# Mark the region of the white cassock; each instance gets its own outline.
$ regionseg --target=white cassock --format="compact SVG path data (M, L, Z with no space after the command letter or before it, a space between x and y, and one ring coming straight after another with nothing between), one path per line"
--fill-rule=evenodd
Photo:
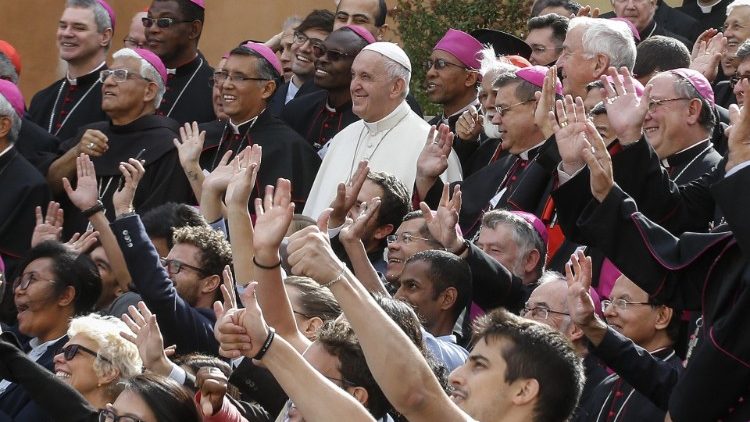
M366 158L369 162L370 170L384 172L396 176L406 187L411 197L415 181L417 160L423 148L431 126L412 111L404 100L397 108L384 118L376 122L368 123L360 120L349 125L329 141L330 146L323 160L303 210L304 215L315 218L325 209L329 207L335 197L338 183L347 182L357 168L359 162ZM448 160L448 169L439 177L446 183L463 180L460 162L452 150Z

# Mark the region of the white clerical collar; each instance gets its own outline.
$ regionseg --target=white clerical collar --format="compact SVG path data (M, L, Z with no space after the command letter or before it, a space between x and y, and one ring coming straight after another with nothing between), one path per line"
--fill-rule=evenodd
M370 123L363 120L363 122L368 131L371 135L382 131L391 129L397 125L411 110L405 100L404 100L389 114L380 120Z
M544 144L546 140L543 140L543 141L536 145L518 154L520 158L524 160L528 160L529 158L529 152L539 147Z
M6 148L1 152L0 153L0 158L10 151L13 147L13 144L9 144L7 148Z
M712 8L721 2L721 0L715 0L707 4L701 4L701 1L697 1L697 4L699 8L700 8L702 13L707 14L711 12Z
M231 128L234 134L239 134L239 128L244 125L251 122L250 127L254 125L260 115L261 114L266 110L264 109L259 114L252 118L243 122L236 124L232 122L231 117L229 120L229 125Z
M107 64L103 61L96 67L91 71L80 77L85 76L86 76L98 71ZM66 76L67 82L71 85L77 85L77 78L71 78L68 71L67 73L66 71Z
M669 158L698 147L702 145L705 145L710 139L711 138L707 138L703 140L698 142L697 143L690 146L674 153L667 157L661 160L662 164L665 168L669 168L670 167Z

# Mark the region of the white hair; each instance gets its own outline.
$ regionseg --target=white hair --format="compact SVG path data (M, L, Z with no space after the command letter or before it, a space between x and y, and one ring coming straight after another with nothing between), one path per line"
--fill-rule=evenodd
M402 98L406 98L409 92L409 88L411 76L411 72L405 67L396 61L376 51L383 59L383 63L386 74L389 78L394 79L400 79L404 80L405 84L405 88L402 94Z
M750 0L735 0L727 6L726 10L726 14L727 16L732 13L733 10L738 7L749 6L750 6Z
M11 126L10 130L8 134L8 141L11 143L15 143L22 124L21 119L18 115L15 110L7 99L2 95L0 95L0 116L4 116L8 117L11 121Z
M569 24L569 32L574 28L578 26L585 26L582 36L582 43L583 53L588 56L592 57L597 54L603 54L610 59L610 66L618 68L625 65L631 72L635 64L636 54L636 48L632 33L629 27L624 22L606 19L583 17L574 17Z
M487 46L480 51L480 74L484 77L491 73L498 74L510 71L514 71L518 69L518 67L509 63L505 60L498 59L492 46Z
M135 52L133 49L127 48L123 48L113 54L114 59L122 57L130 57L138 59L141 63L140 70L140 75L144 78L149 80L157 85L157 93L154 99L154 107L158 109L166 89L164 82L161 76L154 66Z

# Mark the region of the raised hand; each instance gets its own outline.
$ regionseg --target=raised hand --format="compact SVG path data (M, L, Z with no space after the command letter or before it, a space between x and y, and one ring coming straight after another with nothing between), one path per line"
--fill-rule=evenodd
M327 234L328 220L330 208L321 213L316 226L309 226L297 232L290 236L287 251L289 255L287 259L292 268L292 274L309 277L321 284L326 284L337 278L342 272L344 265L333 252Z
M463 112L456 122L456 136L463 141L477 141L480 134L482 133L483 127L484 116L478 112L474 106L470 106L467 110Z
M427 226L432 236L449 251L453 252L461 249L464 241L457 224L461 207L462 197L459 185L455 187L453 197L450 199L449 189L449 185L444 185L440 201L435 216L426 203L421 202L420 205Z
M138 185L145 173L145 169L141 161L131 158L126 162L122 162L119 167L125 182L122 188L114 192L112 200L116 215L120 215L125 213L134 211L133 202Z
M585 130L586 120L586 114L582 99L578 96L574 102L572 96L566 95L564 100L556 100L557 118L553 112L548 112L548 124L554 132L556 141L561 158L562 167L564 172L571 175L577 171L584 167L585 163L580 155L580 151L583 146L580 141L579 134Z
M728 157L725 169L727 172L737 165L746 161L750 160L750 93L750 82L744 78L738 82L746 93L743 97L743 104L741 108L736 105L730 105L730 118L732 124L728 139Z
M610 84L605 75L600 76L603 84L605 93L605 104L610 125L617 136L620 144L625 145L633 143L640 139L644 120L649 108L651 85L646 85L642 96L637 95L630 72L625 66L620 69L621 80L615 68L610 66L609 73L613 81L614 89Z
M120 335L137 346L142 361L145 368L162 375L168 376L171 371L171 364L167 358L164 348L163 339L156 317L149 309L144 302L138 302L138 307L130 306L128 309L128 314L123 314L122 319L133 333L121 332Z
M582 145L581 153L589 169L592 195L600 202L604 201L614 185L613 173L611 157L602 138L591 122L587 122L584 132L579 134L579 144Z
M73 189L69 180L64 176L62 180L64 190L73 204L78 208L83 211L95 206L99 198L97 189L98 187L96 176L95 168L88 155L82 154L76 158L76 166L77 170L76 189Z
M246 306L238 316L238 323L245 329L250 340L245 351L245 356L252 357L256 356L260 350L268 336L270 330L264 318L256 297L257 282L251 282L241 295L241 300Z
M448 166L448 158L451 152L454 136L447 125L441 124L437 129L433 125L429 132L422 151L419 156L417 163L417 177L428 178L436 178L446 170Z
M204 416L212 416L221 410L224 398L227 392L228 380L226 376L220 369L210 366L205 366L200 368L196 374L196 388L201 392L200 408Z
M48 204L47 212L45 217L43 217L40 205L35 208L36 223L31 240L31 248L42 242L49 240L59 240L62 232L63 220L63 210L58 202L50 201Z
M359 194L369 172L369 168L367 160L363 160L359 162L357 169L348 182L338 184L336 197L331 204L332 211L330 215L329 223L332 227L340 227L344 222L348 213L355 205Z
M179 129L180 139L174 138L173 143L177 149L180 162L183 167L187 170L192 166L198 165L200 156L205 140L205 131L199 131L197 122L192 122L192 124L186 123Z
M600 9L596 7L595 6L592 10L592 6L588 5L584 5L586 6L581 7L578 12L577 14L571 14L571 18L578 16L579 17L585 17L598 18L600 14Z
M694 45L692 53L692 58L690 68L698 71L704 75L709 82L713 82L717 75L719 65L727 44L727 38L720 32L716 32L708 41L699 38Z
M223 284L220 288L223 296L223 302L216 301L213 306L216 317L216 322L214 328L214 333L215 337L220 344L219 355L229 358L236 358L242 356L251 340L247 335L246 331L243 327L239 325L239 316L241 311L238 307L235 292L234 281L229 266L226 266L223 272Z
M202 186L205 195L209 192L216 193L224 193L235 174L235 170L234 163L229 161L234 151L229 150L224 154L214 170L205 176Z
M341 231L339 235L339 240L343 243L347 243L360 241L364 241L363 238L367 231L368 226L374 221L381 204L379 196L371 199L368 203L363 203L359 215L353 220L347 218L347 223Z
M255 202L256 220L254 230L253 245L257 253L264 251L269 252L278 253L278 249L288 229L293 217L295 205L291 200L291 184L289 180L280 178L278 179L276 189L272 186L266 186L264 199L256 198ZM274 263L267 263L268 266Z
M535 92L535 97L537 104L534 115L534 122L540 128L546 140L556 132L552 123L553 123L549 118L549 113L554 112L557 77L557 69L553 64L548 70L544 80L542 90Z
M259 145L254 145L244 149L233 161L233 176L230 180L226 188L226 200L227 204L235 204L246 208L255 186L257 175L260 168L262 157L262 147Z
M565 267L566 278L568 287L567 299L568 309L571 319L576 325L585 327L590 325L596 317L595 316L594 302L589 292L591 287L592 267L592 263L591 258L584 255L582 251L578 251L572 255L570 260Z
M98 240L99 232L91 230L86 230L83 234L75 233L67 243L65 244L75 252L79 254L83 253L93 246Z

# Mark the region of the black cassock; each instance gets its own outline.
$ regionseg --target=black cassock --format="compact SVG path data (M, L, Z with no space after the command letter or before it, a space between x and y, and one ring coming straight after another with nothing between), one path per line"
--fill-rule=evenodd
M251 196L251 204L255 197L262 197L266 185L275 185L278 178L285 178L291 180L292 190L292 198L296 205L296 212L301 212L317 173L321 160L313 148L297 133L279 119L271 115L267 108L258 117L254 123L245 123L239 127L238 134L234 134L230 125L226 122L216 121L200 125L200 129L206 131L206 138L200 160L201 168L211 171L217 166L223 156L230 148L233 152L232 157L247 147L256 144L263 148L262 161L257 177L255 190Z
M322 90L296 97L283 108L282 118L287 124L304 138L318 151L332 138L346 126L361 119L352 112L352 105L351 100L337 108L332 108L327 105L328 95L327 91Z
M29 119L24 118L15 144L21 154L45 176L51 163L58 158L57 153L60 147L60 140Z
M99 157L92 157L97 176L99 195L106 208L106 214L111 222L115 216L111 197L118 188L121 178L119 163L136 157L142 149L146 149L139 159L145 161L145 173L139 184L134 200L135 210L140 214L154 207L167 202L191 202L192 194L188 181L180 164L177 151L172 140L178 136L178 123L171 119L162 116L149 115L143 116L128 124L120 126L113 125L110 121L98 122L82 128L77 136L63 144L63 150L67 150L76 145L87 129L98 129L107 136L109 148L105 154ZM77 231L81 232L86 229L88 221L74 205L65 197L59 198L65 210L65 234L69 235Z
M15 147L11 147L0 158L0 254L6 266L6 274L10 276L18 259L27 253L30 247L31 236L35 226L35 206L41 206L44 210L50 198L47 182L37 169L26 160Z
M74 84L66 78L61 79L35 94L31 101L28 112L28 118L61 140L66 140L75 136L79 128L90 123L106 120L107 116L102 110L102 85L99 81L99 72L108 68L104 64L89 74L76 78Z
M199 52L195 59L188 63L173 70L169 68L165 94L159 108L157 114L169 117L181 124L195 122L201 123L213 121L215 117L212 101L212 89L208 83L213 74L213 69L209 66L208 61Z

